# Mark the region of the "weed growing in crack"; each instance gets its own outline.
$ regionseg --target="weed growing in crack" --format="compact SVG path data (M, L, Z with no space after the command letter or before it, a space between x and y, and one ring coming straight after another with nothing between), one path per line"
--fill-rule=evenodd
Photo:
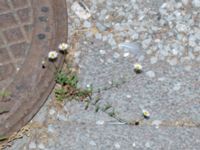
M8 97L12 94L10 92L6 91L0 91L0 98L1 98L3 99Z
M62 72L58 72L56 75L55 81L57 81L55 82L63 86L67 83L68 78L66 74L67 73Z
M55 89L55 96L58 101L62 102L65 98L66 94L66 90L63 88L58 88L60 89Z
M100 109L100 105L96 105L95 110L96 114Z
M85 110L87 110L89 108L90 102L87 100L85 103Z
M105 112L111 108L112 108L112 105L108 103L106 104L105 104L102 110L104 111L102 112Z
M56 76L56 83L57 83L63 86L67 85L71 86L75 88L77 87L78 79L76 75L68 74L64 72L58 72Z
M56 99L61 102L65 99L72 100L72 99L76 100L80 100L82 101L86 99L86 98L91 96L92 92L92 88L82 89L81 89L77 87L78 81L78 77L73 73L69 72L58 72L55 79L56 83L61 85L61 88L55 90Z
M113 108L111 112L108 112L108 114L110 117L114 117L114 119L117 115L117 114L114 108Z

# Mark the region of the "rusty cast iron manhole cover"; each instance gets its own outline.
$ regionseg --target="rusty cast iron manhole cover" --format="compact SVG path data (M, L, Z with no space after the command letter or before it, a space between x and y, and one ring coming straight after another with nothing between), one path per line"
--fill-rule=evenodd
M54 63L48 61L46 68L42 68L42 61L46 59L49 51L57 48L57 45L67 39L67 15L66 0L0 0L0 136L10 135L13 132L18 130L28 122L42 106L52 89L54 85L55 65L57 69L62 66L63 58L60 54L58 61Z

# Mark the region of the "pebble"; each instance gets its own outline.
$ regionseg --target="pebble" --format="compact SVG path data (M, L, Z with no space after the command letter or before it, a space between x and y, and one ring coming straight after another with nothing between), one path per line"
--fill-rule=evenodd
M165 77L162 77L158 78L158 81L165 81L167 79Z
M123 57L129 57L130 53L128 52L126 53L124 53Z
M153 126L155 126L155 128L159 128L159 127L162 122L163 121L158 120L154 120L152 123Z
M180 90L181 86L181 85L182 84L178 83L174 85L173 90L176 91Z
M104 32L106 29L106 27L100 23L98 21L96 24L97 29L101 32Z
M187 71L191 71L191 66L186 66L185 69Z
M132 146L135 147L136 147L136 143L133 143Z
M31 142L29 145L29 149L36 149L37 146L35 142Z
M102 35L100 33L96 33L95 36L96 39L101 40L102 39Z
M86 20L91 17L91 14L89 12L87 7L85 7L87 6L82 3L76 2L74 2L71 7L71 8L78 17L82 19Z
M115 143L114 146L116 149L120 149L120 147L121 147L119 143Z
M193 6L199 8L200 6L200 0L193 0L192 3Z
M55 130L53 126L54 125L48 125L48 132L53 133L55 132Z
M157 63L158 59L157 57L152 57L150 61L151 61L151 64L153 64Z
M168 63L173 66L177 64L178 62L177 58L172 58L174 59L168 60Z
M86 31L85 36L89 38L93 36L93 33L91 32L87 32Z
M126 95L127 98L131 98L131 95Z
M86 28L91 28L92 25L91 24L89 21L84 21L83 26Z
M89 144L92 146L96 146L96 143L94 141L90 141Z
M175 49L172 49L172 53L173 55L177 55L178 53L179 52Z
M142 47L145 49L149 47L152 40L153 39L147 39L142 42Z
M56 112L54 109L50 109L49 113L50 115L54 115Z
M140 55L142 56L139 56L138 61L141 62L145 59L144 55Z
M68 120L66 116L61 114L57 114L57 119L61 121L67 121Z
M182 2L186 7L188 5L189 1L190 0L182 0Z
M100 50L100 54L103 55L107 54L106 53L106 51L104 50Z
M44 143L43 145L41 142L38 146L39 149L45 149Z
M145 142L145 147L148 148L152 147L151 146L149 142L147 142L146 144Z
M184 32L185 33L189 31L189 27L184 24L177 24L176 27L177 31L180 32Z
M151 78L154 78L155 76L155 72L151 71L147 71L149 72L146 72L146 75Z
M113 56L116 60L117 59L120 57L120 54L116 52L115 51Z
M96 125L103 125L105 122L102 120L98 120L96 123Z

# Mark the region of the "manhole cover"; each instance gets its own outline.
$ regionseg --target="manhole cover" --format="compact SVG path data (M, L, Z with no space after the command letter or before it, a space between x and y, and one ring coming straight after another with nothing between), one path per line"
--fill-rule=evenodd
M0 85L1 89L6 88L13 79L13 78L17 72L20 68L24 61L25 57L28 53L31 41L32 26L33 20L33 11L32 7L31 2L30 0L1 0L0 3L0 22L1 20L0 29Z
M66 40L67 36L67 9L65 0L54 1L38 0L0 0L0 135L7 135L19 129L29 121L40 108L53 88L54 84L54 76L57 69L62 66L63 58L61 54L56 63L49 62L47 56L49 51L56 50L58 44ZM47 63L47 67L42 68L41 62L45 60Z

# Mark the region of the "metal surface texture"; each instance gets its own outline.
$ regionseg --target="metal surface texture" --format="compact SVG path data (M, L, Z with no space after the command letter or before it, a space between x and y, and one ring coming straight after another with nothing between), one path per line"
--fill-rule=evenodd
M50 50L57 50L58 44L67 40L67 8L65 0L0 0L0 89L1 93L0 102L0 136L7 136L17 131L32 119L32 118L42 106L55 85L54 80L55 72L62 67L64 58L62 54L60 54L56 62L50 62L47 57ZM42 68L42 61L46 61L46 67Z

